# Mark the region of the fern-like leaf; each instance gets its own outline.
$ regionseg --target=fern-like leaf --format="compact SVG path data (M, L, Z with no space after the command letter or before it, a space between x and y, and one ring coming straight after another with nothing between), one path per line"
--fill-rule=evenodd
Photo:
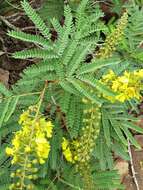
M42 46L46 49L52 50L53 48L47 40L45 40L42 36L29 34L25 33L21 31L12 31L14 30L10 31L9 30L8 35L12 37L23 41L30 42L41 45Z
M13 55L14 58L19 59L35 58L47 59L51 59L59 57L54 53L50 52L49 50L45 50L39 49L34 48L34 49L19 51L20 52L15 52Z
M35 25L40 31L45 38L50 39L51 36L48 28L44 22L41 18L36 12L30 5L27 1L28 0L25 0L21 2L21 4L27 15L32 21Z

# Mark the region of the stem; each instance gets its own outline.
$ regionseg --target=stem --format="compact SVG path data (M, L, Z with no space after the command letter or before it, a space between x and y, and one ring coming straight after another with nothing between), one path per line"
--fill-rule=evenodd
M59 176L55 176L53 180L52 180L48 186L47 190L50 190L51 185L52 185L57 178Z
M37 110L35 117L35 119L36 121L40 110L40 108L41 106L43 101L45 92L48 85L48 81L45 81L45 85L43 90L40 96L40 99Z
M129 139L128 142L128 149L130 160L131 165L131 169L133 177L134 182L136 186L136 189L139 190L140 190L140 189L136 175L136 172L134 167L132 154L131 149L131 145Z
M14 95L9 97L3 98L0 97L0 100L5 100L17 97L18 96L18 97L29 96L34 95L38 94L36 95L41 94L41 91L37 92L29 93L19 94L21 95Z

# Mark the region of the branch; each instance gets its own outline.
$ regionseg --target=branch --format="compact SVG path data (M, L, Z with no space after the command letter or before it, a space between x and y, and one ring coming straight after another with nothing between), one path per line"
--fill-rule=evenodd
M141 190L140 189L136 175L136 172L134 167L132 154L131 149L131 145L129 139L128 141L128 151L130 159L131 169L134 182L136 186L137 190Z

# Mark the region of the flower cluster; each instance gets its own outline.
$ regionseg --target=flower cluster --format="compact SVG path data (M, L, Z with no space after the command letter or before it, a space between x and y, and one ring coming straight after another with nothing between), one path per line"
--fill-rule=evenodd
M125 27L126 27L128 20L128 13L126 12L125 11L123 15L119 21L119 22L115 30L108 36L107 37L103 45L100 49L98 53L97 52L96 57L101 58L107 58L111 57L111 56L113 52L114 50L115 52L116 46L123 35Z
M90 164L92 153L96 143L96 139L98 138L100 130L101 114L100 107L98 106L94 103L86 99L83 99L83 101L85 105L84 113L84 117L83 122L85 126L83 129L81 137L79 139L79 145L76 150L77 159L77 163L76 167L80 174L83 180L84 187L82 187L86 190L86 189L91 190L95 189L95 185L93 180L92 175Z
M67 139L63 138L62 146L63 154L67 161L73 163L75 162L73 156L70 146L70 143Z
M95 142L99 134L100 130L100 124L101 118L100 107L99 107L93 103L86 99L83 100L83 101L87 106L85 110L84 111L84 117L85 115L83 122L85 126L86 127L83 127L81 136L76 140L71 141L71 142L64 138L63 137L62 147L63 153L67 161L68 161L76 165L77 171L79 172L83 179L84 185L84 189L88 189L88 190L92 189L93 185L93 183L90 170L90 165L91 155L95 145Z
M77 158L78 162L82 163L86 162L90 162L89 161L91 157L91 154L95 145L95 141L97 138L99 134L100 128L100 123L101 117L100 108L94 104L93 104L89 106L89 102L88 100L84 100L84 103L88 105L87 107L88 108L84 110L84 117L83 121L85 125L82 130L82 134L79 139L79 145L76 151L77 153Z
M35 118L37 108L33 106L32 106L20 116L19 123L21 126L20 130L16 132L12 141L12 147L7 147L6 150L7 155L11 156L13 158L12 159L11 163L15 166L16 170L10 175L13 179L13 184L11 184L10 189L32 189L34 188L32 182L29 181L34 180L38 177L36 173L38 172L40 165L45 163L48 158L49 153L50 149L50 145L49 140L52 136L52 132L53 126L51 122L52 121L46 121L46 119L40 114L38 114Z
M69 141L65 138L63 138L62 146L63 154L65 158L68 162L75 163L78 159L77 154L76 156L76 151L79 146L79 144L78 140L74 140L70 142L71 141Z
M91 154L93 150L95 143L95 141L98 136L100 128L100 121L101 117L100 108L96 106L95 108L94 106L84 110L84 114L86 114L86 118L84 118L83 122L84 122L86 126L84 127L83 127L81 136L76 140L74 140L70 142L67 139L63 138L62 147L63 153L67 161L71 162L72 163L79 162L84 163L82 162L87 162L90 160ZM86 101L88 100L84 100L84 102Z
M110 87L113 91L114 92L118 94L114 97L106 96L104 94L104 97L108 99L113 102L114 102L117 100L121 102L135 98L139 100L141 97L140 92L143 88L142 79L143 81L143 69L142 69L138 71L128 72L126 70L122 76L117 76L111 69L108 74L102 76L101 82Z

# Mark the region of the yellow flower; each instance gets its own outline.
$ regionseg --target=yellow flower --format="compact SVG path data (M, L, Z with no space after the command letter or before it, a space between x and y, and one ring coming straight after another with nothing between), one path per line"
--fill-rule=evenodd
M63 150L66 150L69 145L69 143L67 139L63 138L62 147Z
M143 78L143 69L138 70L140 71L134 71L134 75L138 76L139 78Z
M128 84L130 80L130 73L129 73L126 71L125 71L123 76L119 77L118 76L118 81L124 84L124 83Z
M47 137L50 138L52 137L53 126L51 122L52 121L47 121L49 122L46 122L45 130L47 134Z
M102 78L104 82L108 82L109 80L113 80L116 76L114 72L111 70L109 70L108 74L104 75L103 76Z
M121 102L124 102L126 99L126 95L122 93L123 94L120 94L115 97L116 99L117 100Z
M14 149L18 149L20 145L20 141L17 134L16 134L14 139L12 141L12 145L16 148Z
M49 153L50 149L50 145L48 141L44 138L36 138L36 140L35 140L37 144L36 151L37 149L37 154L39 158L44 158L42 159L48 158Z
M14 154L12 153L14 153L12 148L7 147L5 151L6 151L6 154L10 156Z
M29 116L29 110L25 112L23 112L23 115L22 113L19 120L19 124L21 124L25 121L26 121Z
M116 74L114 78L110 77L109 78L111 71L108 72L110 73L102 77L101 82L111 88L112 91L118 93L115 97L112 97L104 95L103 96L112 102L114 102L116 100L123 102L130 99L137 98L135 99L139 99L141 98L140 91L141 91L143 87L142 83L143 75L143 70L138 70L140 71L128 72L126 70L122 76L117 76Z
M41 126L44 132L45 130L47 138L51 138L52 136L53 129L53 125L51 121L46 121L45 118L40 118L39 123L40 126L39 127ZM37 128L38 128L38 127L37 126Z
M72 156L72 154L70 149L69 146L66 150L65 149L63 153L67 161L74 163Z
M17 155L14 155L14 156L11 162L12 165L17 163L18 162L18 158Z
M28 153L31 151L31 148L28 146L25 147L25 152Z
M28 110L22 113L19 120L19 124L21 125L21 129L14 134L14 138L12 140L12 148L6 148L6 152L7 154L12 156L12 159L11 164L15 165L17 169L16 169L15 173L17 174L19 170L25 174L24 184L25 187L27 190L26 183L30 183L26 180L29 179L32 174L33 176L32 169L34 167L34 172L38 172L39 164L44 164L48 158L50 150L50 145L49 140L52 136L52 132L53 126L51 122L52 121L46 121L46 119L39 113L37 117L37 109L34 105L34 107L30 106ZM23 183L21 180L21 175L17 175L15 180L13 181L19 182L22 187ZM32 180L33 180L37 179L36 178L35 176ZM35 168L36 165L37 168Z
M116 80L115 79L112 83L112 86L111 87L114 92L118 92L117 91L119 87L120 86L118 81Z
M139 95L137 93L135 88L133 87L129 87L128 89L127 87L126 93L128 97L137 97L135 98L139 99Z
M74 163L73 154L70 148L71 148L70 145L69 141L67 139L63 138L62 146L63 154L66 160L72 163Z
M42 164L40 165L45 164L45 160L44 160L40 158L39 161L39 163Z

